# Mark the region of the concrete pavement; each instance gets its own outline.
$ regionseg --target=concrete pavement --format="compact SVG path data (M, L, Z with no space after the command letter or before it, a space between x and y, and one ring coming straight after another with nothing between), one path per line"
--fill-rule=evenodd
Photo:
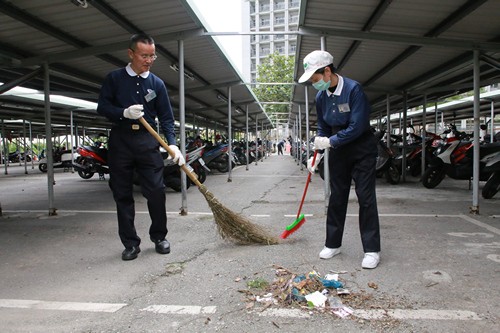
M466 182L447 179L435 189L428 190L411 177L406 184L388 185L383 178L378 180L377 188L382 238L381 264L374 270L361 270L362 251L357 222L357 202L353 189L351 193L342 253L329 260L320 260L317 255L324 245L325 221L324 183L318 175L314 175L303 210L307 220L303 227L282 244L271 246L239 246L220 239L205 198L192 186L188 191L188 216L180 216L181 194L167 190L168 228L172 251L169 255L158 255L148 237L149 218L145 200L136 188L136 226L143 241L139 258L130 262L122 261L113 200L106 181L81 179L77 174L55 170L55 203L59 215L48 217L47 179L36 167L24 175L24 168L9 168L9 175L0 175L1 204L3 212L0 222L0 317L2 332L329 332L341 330L345 332L402 331L478 332L499 331L500 214L500 197L480 201L480 215L469 215L472 193ZM222 174L209 175L205 184L225 206L243 215L277 235L294 219L307 175L289 155L272 155L259 164L233 169L231 182ZM295 308L272 306L268 308L256 303L251 307L243 290L248 290L247 282L257 278L273 282L277 266L297 273L341 271L340 277L348 289L358 297L354 314L344 319L329 314Z

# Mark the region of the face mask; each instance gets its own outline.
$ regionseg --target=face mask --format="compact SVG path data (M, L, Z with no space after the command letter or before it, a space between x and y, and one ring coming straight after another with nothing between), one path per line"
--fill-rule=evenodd
M319 91L323 91L327 90L330 87L331 81L330 79L328 82L326 82L322 79L312 84L314 88L318 90Z

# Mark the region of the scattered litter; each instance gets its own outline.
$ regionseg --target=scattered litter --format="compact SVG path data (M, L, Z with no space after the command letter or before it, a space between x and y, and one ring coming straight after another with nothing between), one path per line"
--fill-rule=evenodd
M337 295L349 295L350 293L350 291L348 289L344 288L337 288Z
M330 308L334 310L343 307L343 305L342 301L339 297L335 296L331 296L329 297L328 298L328 302L330 306Z
M353 309L347 306L341 306L343 307L333 310L332 312L341 318L344 318L352 314L354 311Z
M269 293L265 295L261 297L262 296L256 296L256 301L262 303L270 303L277 304L277 300L274 299L272 293Z
M346 271L331 271L323 276L318 270L311 270L304 274L298 274L281 266L273 265L275 277L272 281L257 277L246 283L250 290L237 290L245 295L248 309L254 309L258 307L260 312L270 307L276 310L288 308L302 309L304 311L308 311L309 315L320 314L330 315L335 318L358 320L354 309L378 309L385 310L399 308L409 308L413 305L401 304L401 299L396 299L379 291L375 293L364 290L352 291L346 287L346 280L342 279L341 274L346 274ZM400 324L399 320L389 319L370 320L370 325L383 327L396 326ZM368 287L377 291L379 286L374 282L369 282ZM351 286L355 288L359 285L355 283Z
M325 307L325 303L327 299L327 297L320 292L318 291L315 292L307 295L306 294L305 298L307 301L309 306L312 307L318 307L323 308Z

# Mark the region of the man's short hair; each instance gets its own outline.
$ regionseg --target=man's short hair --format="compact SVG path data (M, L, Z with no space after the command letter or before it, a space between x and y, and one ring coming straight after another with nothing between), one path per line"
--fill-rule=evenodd
M129 44L129 48L133 50L135 50L137 43L141 43L148 44L150 45L155 44L153 38L150 36L145 34L139 33L141 34L135 34L131 36Z

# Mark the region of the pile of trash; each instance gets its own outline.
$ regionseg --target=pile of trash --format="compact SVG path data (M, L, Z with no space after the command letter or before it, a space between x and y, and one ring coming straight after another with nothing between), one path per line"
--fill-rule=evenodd
M262 279L256 279L248 282L247 284L250 290L244 291L248 297L247 308L252 308L258 303L263 305L264 309L273 305L284 307L298 307L310 310L315 309L320 311L332 313L339 317L344 318L352 314L355 311L349 305L353 299L350 291L345 287L345 283L339 279L339 274L348 273L344 271L330 273L323 276L314 270L306 274L296 274L285 268L279 266L275 266L275 272L276 276L273 282L269 283Z

